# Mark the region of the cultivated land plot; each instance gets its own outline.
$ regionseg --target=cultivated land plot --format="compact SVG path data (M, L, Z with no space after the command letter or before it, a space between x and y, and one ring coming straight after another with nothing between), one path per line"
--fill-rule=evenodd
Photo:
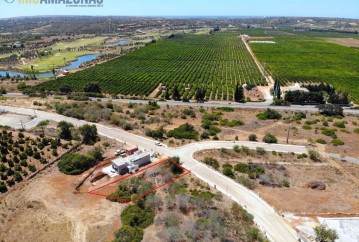
M160 83L168 88L171 95L175 85L178 86L181 96L189 99L193 97L198 87L204 88L206 92L206 98L214 100L232 100L236 84L251 83L257 85L267 85L252 58L246 49L237 32L224 32L211 35L181 35L158 42L119 58L57 80L41 84L38 88L43 87L48 90L56 90L62 85L70 85L74 91L82 91L87 82L98 81L104 92L128 95L141 95L149 96ZM160 89L155 96L164 97L164 92Z
M252 49L258 58L267 68L276 80L279 80L283 84L294 82L326 82L343 91L348 91L351 96L355 101L359 101L359 90L357 86L359 82L359 52L355 49L335 44L319 39L311 39L299 36L285 37L284 36L273 39L278 43L272 45L256 44L251 44Z

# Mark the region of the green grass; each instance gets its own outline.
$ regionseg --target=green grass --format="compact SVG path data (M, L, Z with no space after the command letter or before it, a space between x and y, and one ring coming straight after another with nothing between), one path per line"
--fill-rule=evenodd
M326 82L343 91L348 91L352 99L359 102L359 90L357 86L359 82L359 54L355 49L338 45L319 39L310 39L298 36L291 37L280 37L273 39L278 43L269 45L259 44L250 44L253 50L260 61L264 64L277 81L278 79L283 84L291 82Z
M95 45L99 44L105 40L107 38L105 37L92 37L94 38L89 38L79 39L75 41L70 42L66 42L62 41L52 46L51 46L54 51L58 51L59 49L63 50L67 48L77 48L82 46L91 45Z
M87 51L75 51L73 52L57 52L54 54L40 58L34 62L29 63L25 65L19 66L18 69L22 70L31 71L31 66L32 64L37 72L42 72L52 70L54 64L55 68L56 68L60 66L63 66L65 62L70 62L75 60L82 55L92 54L95 52ZM63 59L66 58L65 60Z
M226 33L217 33L213 35L179 35L173 38L162 40L119 58L76 73L64 78L42 84L38 87L43 87L48 90L57 90L61 84L70 85L74 91L82 91L86 83L96 81L100 83L103 92L130 95L149 95L160 83L169 88L170 95L177 84L180 93L183 98L189 98L193 97L198 87L205 89L207 99L218 100L233 100L233 94L237 83L250 83L258 85L267 85L265 81L243 43L238 37L239 32ZM156 97L164 97L164 92L159 91ZM185 87L192 88L186 91Z

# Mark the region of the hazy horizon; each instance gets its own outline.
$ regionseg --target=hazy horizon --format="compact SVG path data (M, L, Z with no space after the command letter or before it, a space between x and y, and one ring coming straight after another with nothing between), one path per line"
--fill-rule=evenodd
M2 10L1 19L20 17L53 16L101 16L134 17L234 17L253 17L257 18L264 17L299 17L340 18L359 19L359 1L355 0L344 0L340 2L333 0L319 0L315 1L305 0L299 1L273 0L268 1L258 0L254 0L250 2L239 0L224 0L219 3L214 0L198 0L194 3L189 0L184 0L175 3L162 0L135 0L129 1L107 0L103 0L103 7L88 7L84 8L74 7L66 7L66 4L19 4L17 0L10 0L14 3L7 3L8 0L0 0L0 6Z

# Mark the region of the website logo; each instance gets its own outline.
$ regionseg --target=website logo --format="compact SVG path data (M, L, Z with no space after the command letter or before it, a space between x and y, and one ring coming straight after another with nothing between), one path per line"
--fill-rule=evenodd
M24 5L58 5L56 6L62 5L68 7L103 7L104 0L4 0L6 2L10 4L15 2L15 1L19 4Z

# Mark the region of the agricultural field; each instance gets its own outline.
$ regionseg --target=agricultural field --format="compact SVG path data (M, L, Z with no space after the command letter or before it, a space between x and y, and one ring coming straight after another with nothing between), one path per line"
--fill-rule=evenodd
M0 128L0 145L1 143L0 152L0 193L6 192L17 183L22 181L54 159L68 150L73 144L61 144L61 139L45 138L40 138L28 133L13 131L10 129L4 128Z
M47 82L37 86L37 89L56 90L63 85L70 85L74 91L82 91L87 82L99 82L103 92L126 95L147 96L153 92L160 85L168 87L170 96L177 85L182 98L192 99L198 87L205 90L206 99L217 100L232 100L236 84L245 84L266 85L266 81L262 76L253 60L240 39L238 32L224 32L211 35L180 35L158 42L114 60L54 81ZM164 97L165 93L159 89L155 97Z
M273 39L277 44L251 44L251 47L257 57L272 75L275 79L280 81L283 85L291 83L324 82L328 83L340 90L349 92L352 100L359 102L359 90L357 87L359 80L359 52L355 49L331 43L321 39L300 37L301 36L282 36Z

